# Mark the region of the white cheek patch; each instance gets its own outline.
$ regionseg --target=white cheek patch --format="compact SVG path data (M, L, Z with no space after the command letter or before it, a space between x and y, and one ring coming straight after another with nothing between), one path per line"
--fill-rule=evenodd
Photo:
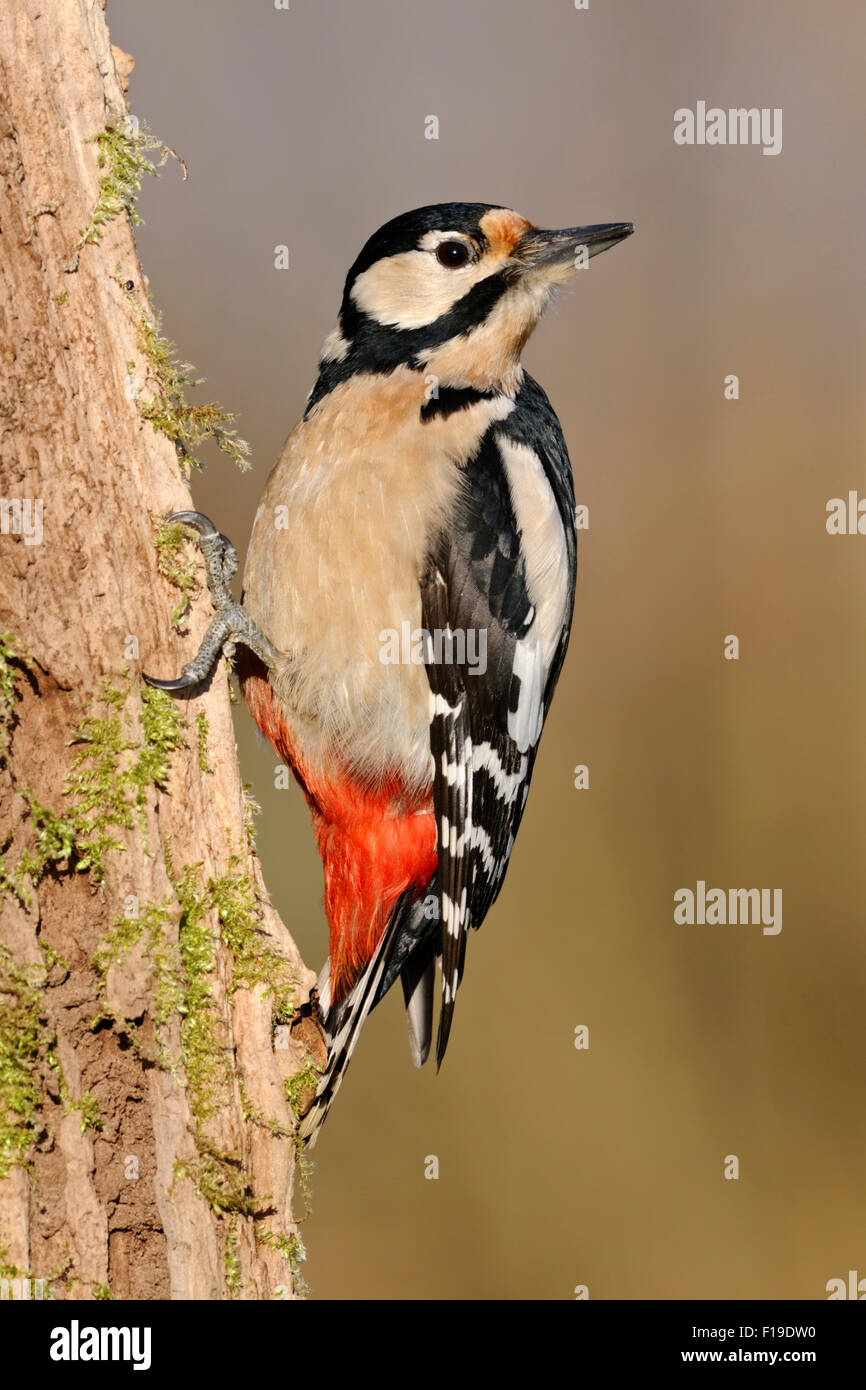
M499 258L486 257L456 269L441 266L432 251L444 240L466 240L453 234L435 232L427 234L423 242L430 242L429 250L413 250L382 258L357 277L351 290L351 298L360 310L381 325L408 330L428 326L447 313L479 282L501 269L502 262Z

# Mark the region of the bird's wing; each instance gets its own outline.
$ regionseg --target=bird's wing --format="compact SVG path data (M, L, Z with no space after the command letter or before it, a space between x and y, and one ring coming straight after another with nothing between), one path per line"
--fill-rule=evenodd
M435 539L421 583L423 622L428 638L426 666L431 692L430 742L433 761L433 796L438 838L438 879L443 997L437 1042L437 1063L444 1056L463 967L468 929L479 925L500 890L525 802L540 734L565 652L571 620L575 573L574 506L569 462L559 425L543 391L527 377L512 413L488 431L477 454L463 468L462 488L452 525Z

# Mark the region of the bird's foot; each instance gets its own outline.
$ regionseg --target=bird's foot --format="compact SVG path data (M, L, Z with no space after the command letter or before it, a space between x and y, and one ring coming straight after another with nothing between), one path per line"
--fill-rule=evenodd
M166 521L187 525L198 533L215 615L203 638L195 658L183 666L180 677L172 680L161 680L142 673L145 682L155 688L171 692L189 689L203 682L212 671L221 654L231 657L238 642L256 654L270 670L275 663L277 654L267 637L263 634L242 605L233 602L229 586L237 568L237 554L231 543L204 514L191 510L172 513Z

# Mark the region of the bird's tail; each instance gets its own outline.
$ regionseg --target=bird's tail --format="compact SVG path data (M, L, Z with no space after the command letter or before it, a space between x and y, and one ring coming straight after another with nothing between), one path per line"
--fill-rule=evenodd
M328 1047L328 1059L311 1108L300 1120L297 1133L311 1148L341 1084L367 1016L400 974L403 986L412 1055L416 1065L421 1066L427 1058L431 1040L435 966L435 937L428 932L424 902L407 894L400 901L374 954L351 991L336 1004L332 1004L329 963L325 964L318 981L319 1005Z
M318 1085L316 1096L310 1109L299 1121L298 1135L312 1147L341 1083L367 1016L375 1001L386 963L385 946L391 931L390 927L363 973L348 995L335 1006L331 1006L329 966L327 962L319 978L319 1002L328 1048L328 1060Z

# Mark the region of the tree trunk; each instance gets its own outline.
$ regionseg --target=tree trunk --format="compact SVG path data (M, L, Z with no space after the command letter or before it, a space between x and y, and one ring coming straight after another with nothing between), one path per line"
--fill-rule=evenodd
M165 513L192 505L178 461L208 432L229 452L238 451L219 414L185 405L182 378L154 324L132 235L133 196L149 141L127 124L123 85L98 0L18 0L0 11L0 625L0 850L0 1272L12 1290L61 1297L196 1298L296 1296L302 1247L291 1205L296 1166L294 1118L310 1061L321 1061L321 1037L306 1005L313 979L264 893L237 764L224 666L205 690L178 701L141 685L141 667L168 676L190 657L211 612L200 566L187 628L172 629L179 592L165 576L197 551L155 525Z

